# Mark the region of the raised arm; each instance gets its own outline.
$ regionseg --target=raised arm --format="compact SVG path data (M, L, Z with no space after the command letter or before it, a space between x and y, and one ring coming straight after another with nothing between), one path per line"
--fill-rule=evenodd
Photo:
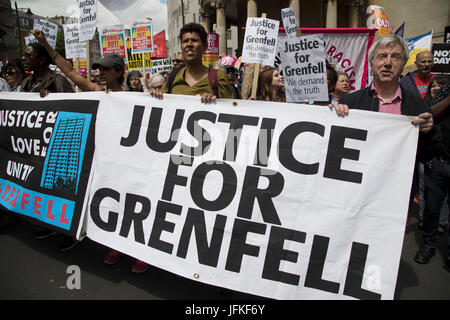
M45 34L40 30L32 30L31 33L35 36L39 43L43 45L46 49L56 65L60 68L63 73L75 83L78 87L84 91L102 91L103 89L102 87L88 80L79 74L73 69L71 64L55 50L49 45L45 37Z
M439 119L445 111L450 105L450 96L447 97L438 103L432 106L431 107L432 112L435 119L439 120Z

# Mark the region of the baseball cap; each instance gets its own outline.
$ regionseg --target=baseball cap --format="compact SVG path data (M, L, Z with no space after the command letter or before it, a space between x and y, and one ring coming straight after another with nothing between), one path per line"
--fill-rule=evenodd
M124 62L123 58L119 54L113 53L105 53L103 57L92 65L92 69L97 69L101 66L108 68L113 66L116 65L120 66L124 66Z

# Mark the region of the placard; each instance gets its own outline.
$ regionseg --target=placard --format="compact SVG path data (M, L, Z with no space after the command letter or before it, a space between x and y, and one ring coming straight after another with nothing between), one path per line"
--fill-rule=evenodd
M113 26L106 26L102 28L99 35L100 39L100 43L102 51L102 56L106 53L114 53L118 54L123 57L126 62L127 57L126 52L126 45L124 32L123 25L115 25Z
M48 43L53 48L57 47L56 46L56 42L58 29L58 25L49 21L35 18L34 21L33 29L36 30L41 30L43 31Z
M297 21L295 13L293 9L291 8L286 8L281 10L281 15L286 34L289 38L291 38L296 37L298 26L299 28Z
M219 34L215 33L207 33L207 48L202 57L202 64L208 67L210 64L212 65L219 60Z
M248 63L256 63L273 66L277 48L279 21L265 18L247 18L245 34L243 46L242 61Z
M153 41L152 26L150 22L137 23L131 27L131 35L132 51L135 55L135 53L148 53L153 52Z
M79 24L67 24L63 26L64 31L65 51L66 59L78 58L82 59L86 59L86 42L81 42L79 38Z
M94 34L97 27L97 0L77 0L77 4L79 9L79 13L80 15L78 20L79 26L80 24L79 31L79 37L81 42L93 39Z
M302 36L298 38L286 38L280 42L280 48L281 58L283 62L283 74L286 91L286 98L288 102L325 101L329 101L328 92L325 55L324 43L322 34Z

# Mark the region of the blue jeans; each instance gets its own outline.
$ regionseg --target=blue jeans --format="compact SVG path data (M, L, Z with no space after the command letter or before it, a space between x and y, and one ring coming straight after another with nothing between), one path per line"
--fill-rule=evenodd
M439 236L438 231L440 211L444 200L450 193L450 166L449 161L445 162L438 159L432 159L431 176L431 180L429 185L425 190L425 207L423 217L423 237L425 246L433 248L436 248ZM447 248L450 254L450 232L448 232L449 235L447 244Z

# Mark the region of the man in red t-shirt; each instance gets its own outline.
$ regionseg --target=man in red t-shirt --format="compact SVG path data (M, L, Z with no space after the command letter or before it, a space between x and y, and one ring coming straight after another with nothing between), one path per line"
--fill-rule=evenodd
M434 76L430 73L433 66L433 54L429 51L422 51L417 54L415 63L417 68L417 71L413 73L408 73L400 82L403 87L408 90L417 94L422 98L424 98L429 84L431 80Z

